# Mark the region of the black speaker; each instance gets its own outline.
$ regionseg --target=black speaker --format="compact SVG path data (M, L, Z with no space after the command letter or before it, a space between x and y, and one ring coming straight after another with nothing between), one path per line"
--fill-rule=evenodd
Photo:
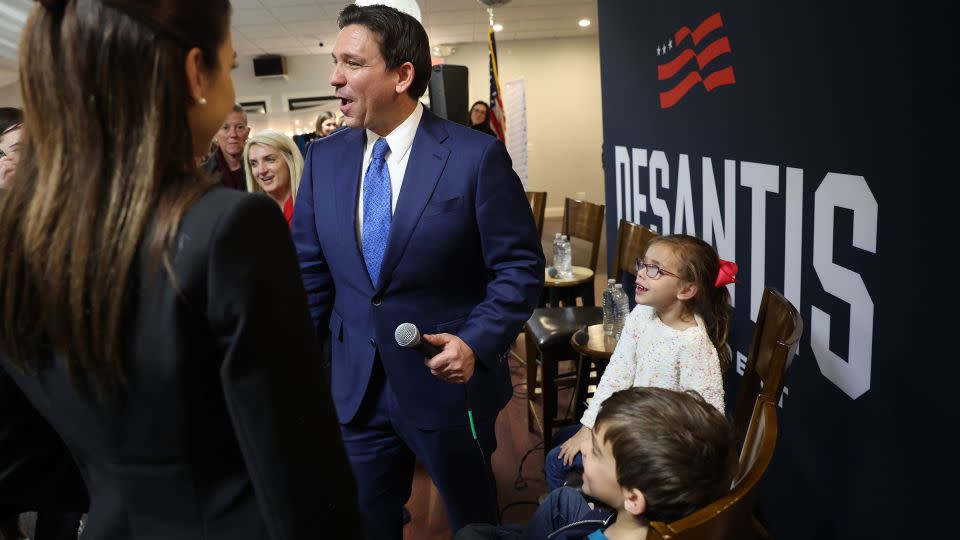
M254 75L258 77L272 77L285 76L287 72L285 57L280 55L262 55L253 58Z
M437 115L463 125L469 125L468 80L468 67L459 65L438 64L433 66L431 78L429 84L429 90L431 109Z

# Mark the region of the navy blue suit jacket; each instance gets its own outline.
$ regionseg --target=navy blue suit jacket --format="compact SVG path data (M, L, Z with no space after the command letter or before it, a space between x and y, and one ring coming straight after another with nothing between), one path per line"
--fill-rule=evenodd
M505 354L535 306L543 284L544 256L528 202L503 144L495 138L439 118L425 110L414 139L394 215L378 284L371 283L357 240L356 216L366 131L347 130L316 141L310 148L296 202L292 230L313 320L318 333L331 332L332 394L341 423L352 421L366 392L377 352L403 411L422 430L465 424L467 402L477 417L494 419L512 394ZM479 359L465 398L464 387L439 380L425 366L422 354L396 345L393 331L402 322L415 323L422 333L453 333L465 341Z

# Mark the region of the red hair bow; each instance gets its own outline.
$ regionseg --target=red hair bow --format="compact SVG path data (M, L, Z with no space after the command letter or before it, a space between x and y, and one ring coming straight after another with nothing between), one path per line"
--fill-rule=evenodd
M717 277L714 285L719 288L728 284L736 282L736 275L738 271L738 265L734 262L724 260L720 259L719 269Z

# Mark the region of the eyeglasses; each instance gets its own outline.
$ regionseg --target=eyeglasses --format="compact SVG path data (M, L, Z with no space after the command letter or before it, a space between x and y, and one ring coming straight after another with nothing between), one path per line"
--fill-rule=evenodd
M639 276L640 271L644 269L648 278L653 279L659 279L660 276L665 275L674 277L678 279L683 279L678 275L663 269L657 265L644 263L639 257L636 261L636 272Z

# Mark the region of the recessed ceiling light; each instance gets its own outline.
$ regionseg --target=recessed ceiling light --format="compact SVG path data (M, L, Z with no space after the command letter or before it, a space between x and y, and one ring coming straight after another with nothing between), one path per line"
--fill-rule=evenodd
M500 24L498 23L493 25L493 28L495 32L499 32L503 30L503 26Z
M581 27L586 27L590 25L591 23L592 22L588 19L584 18L584 19L579 20L578 25Z

